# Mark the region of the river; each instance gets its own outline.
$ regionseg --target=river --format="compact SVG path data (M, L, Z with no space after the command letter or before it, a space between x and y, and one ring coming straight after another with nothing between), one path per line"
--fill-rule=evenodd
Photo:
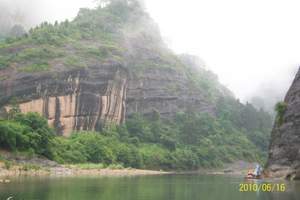
M261 181L246 181L241 177L221 175L162 175L160 176L115 177L67 177L63 178L29 177L18 178L12 179L10 183L4 184L0 184L0 199L3 200L10 198L12 200L85 200L91 199L96 200L241 200L300 200L300 182L273 181L269 182ZM254 187L255 184L260 185L266 184L264 188L260 187L260 191ZM269 189L267 185L272 185L273 192L261 191ZM242 192L239 190L249 190L250 186L254 191Z

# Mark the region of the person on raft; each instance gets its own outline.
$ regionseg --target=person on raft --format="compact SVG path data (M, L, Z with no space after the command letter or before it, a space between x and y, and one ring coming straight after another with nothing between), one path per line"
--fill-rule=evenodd
M259 164L257 164L254 170L255 171L249 170L247 174L247 178L256 178L261 176L262 168Z

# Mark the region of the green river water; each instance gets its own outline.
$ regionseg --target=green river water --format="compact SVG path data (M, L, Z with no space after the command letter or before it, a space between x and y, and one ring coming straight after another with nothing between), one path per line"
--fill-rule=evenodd
M300 182L296 182L274 181L270 182L260 181L246 181L241 177L218 175L163 175L159 176L118 177L97 177L53 178L35 178L29 177L13 179L7 184L0 184L0 200L10 199L11 200L90 200L241 200L278 200L300 200ZM259 191L243 192L239 191L242 183L249 184L269 184L273 185L280 184L284 184L285 192L265 192Z

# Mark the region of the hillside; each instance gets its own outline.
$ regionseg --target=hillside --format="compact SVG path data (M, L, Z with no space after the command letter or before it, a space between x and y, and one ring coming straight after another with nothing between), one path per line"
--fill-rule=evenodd
M164 44L157 26L136 0L114 0L105 6L94 9L81 9L74 21L51 24L46 22L31 30L22 37L10 38L0 44L0 103L3 119L0 123L0 139L1 147L13 150L33 152L63 163L101 162L107 164L117 163L140 168L163 169L196 169L200 167L218 167L223 163L238 160L260 161L265 159L271 125L271 117L266 112L257 110L250 104L241 104L230 91L219 83L215 74L197 64L195 57L186 55L177 56ZM71 136L70 138L56 137L54 135ZM32 112L38 112L44 119ZM48 124L55 129L49 129Z

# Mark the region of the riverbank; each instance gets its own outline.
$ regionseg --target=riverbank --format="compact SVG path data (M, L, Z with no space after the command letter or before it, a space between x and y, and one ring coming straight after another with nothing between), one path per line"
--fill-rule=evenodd
M3 177L30 176L128 176L151 175L155 175L170 174L171 172L138 169L130 168L126 168L118 164L114 164L106 166L102 164L96 164L88 163L73 165L63 165L40 156L34 155L28 155L20 152L16 153L13 153L6 151L1 150L0 153L0 183Z
M236 176L240 176L245 175L248 169L254 166L254 163L249 163L242 161L240 161L226 165L222 168L218 169L201 169L194 171L171 172L150 170L139 169L129 168L124 168L118 165L112 165L105 168L100 164L90 164L68 165L60 165L52 161L42 160L35 158L36 159L25 163L24 162L12 164L8 164L12 166L8 166L7 163L0 161L0 177L30 176L130 176L153 175L176 174L201 174L222 175L226 174Z
M225 175L240 176L244 176L247 174L248 170L252 169L253 170L257 164L256 162L249 162L241 160L240 161L236 161L232 163L228 163L224 164L225 165L220 168L208 169L206 168L200 169L196 171L190 172L188 173L195 173L215 175Z
M224 174L233 175L243 176L247 173L248 169L254 168L257 163L251 163L243 161L237 161L233 163L226 164L221 168L209 169L205 168L194 171L172 172L149 170L129 168L125 168L121 165L116 164L105 166L102 164L95 164L89 163L73 165L62 165L55 162L42 157L36 156L29 157L28 155L18 154L14 154L7 152L1 151L2 161L0 158L0 181L2 176L3 177L30 176L130 176L153 175L176 174L201 174L224 175Z
M127 168L114 169L108 168L93 168L87 169L83 168L73 165L74 166L65 165L61 165L54 167L42 167L35 165L30 164L22 165L14 165L9 167L9 170L5 164L0 162L0 183L1 181L1 177L10 178L8 177L25 176L134 176L157 175L170 174L171 172L158 171Z

